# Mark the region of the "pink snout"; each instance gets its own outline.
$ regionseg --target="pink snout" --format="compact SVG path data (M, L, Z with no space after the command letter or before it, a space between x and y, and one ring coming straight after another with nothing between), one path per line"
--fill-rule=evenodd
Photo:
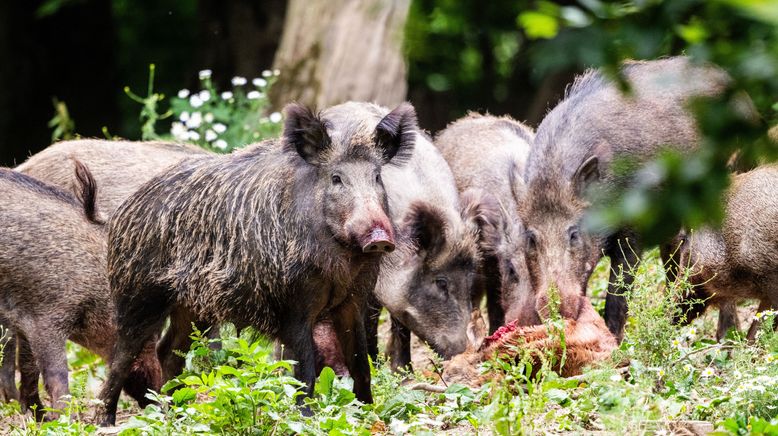
M391 231L380 225L373 225L361 242L363 253L391 253L395 248L395 243Z

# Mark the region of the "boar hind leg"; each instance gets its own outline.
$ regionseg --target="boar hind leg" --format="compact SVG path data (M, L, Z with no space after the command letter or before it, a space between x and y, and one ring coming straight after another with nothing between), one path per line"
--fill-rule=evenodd
M729 330L733 328L738 331L739 327L739 322L737 314L737 300L726 300L719 303L719 311L716 337L719 341L724 338Z
M66 405L64 396L69 395L66 349L66 339L54 337L41 338L37 337L24 339L27 354L31 351L38 368L42 374L45 388L49 395L52 404L52 408L60 411L64 409ZM33 384L33 380L26 380L26 391ZM31 365L30 359L25 359L25 365ZM37 393L37 377L35 377L35 390ZM25 369L26 372L32 373L32 369Z
M386 351L390 362L390 366L393 371L403 368L411 371L411 334L410 330L393 317L391 318L390 335Z
M627 305L626 294L634 279L632 271L639 260L639 255L641 248L636 238L631 237L631 232L624 232L611 237L606 245L605 255L609 256L611 263L611 269L605 307L605 319L607 327L620 343L623 337L623 331L627 316ZM623 274L623 287L618 286L619 274Z
M195 322L196 318L188 309L178 307L170 315L170 325L157 346L157 353L162 369L162 376L164 380L169 380L181 373L184 365L184 358L178 355L176 351L185 353L189 351L192 342L190 338L193 322L200 331L204 331L208 326L201 322Z
M114 347L108 377L103 386L98 398L103 402L103 409L99 412L98 421L102 426L113 425L115 421L116 410L120 393L127 379L133 364L140 354L154 339L161 329L170 310L169 299L167 289L157 288L141 289L138 293L119 293L119 299L115 302L118 309L117 320L117 341ZM145 298L137 298L141 294Z
M355 301L347 301L333 311L332 323L343 352L348 369L354 381L353 391L358 399L365 403L372 403L371 382L370 368L368 359L366 335L362 313Z
M14 400L19 400L19 392L16 385L15 380L17 349L17 343L16 336L12 330L8 327L9 323L2 321L2 317L0 317L0 324L5 327L5 334L4 338L0 340L4 341L2 365L0 368L0 400L7 402Z
M35 410L35 419L41 420L44 414L43 409L44 407L40 398L38 386L40 374L39 368L31 349L29 343L24 336L18 334L19 354L19 368L21 377L20 386L20 398L21 410L24 412Z
M747 336L747 340L751 341L755 340L757 333L761 326L761 321L754 319L748 331ZM768 299L762 299L757 309L757 313L759 313L771 309L773 306Z

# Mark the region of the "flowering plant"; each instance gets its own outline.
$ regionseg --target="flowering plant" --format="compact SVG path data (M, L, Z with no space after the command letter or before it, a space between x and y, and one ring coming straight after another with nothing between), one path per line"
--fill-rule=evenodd
M201 90L180 89L176 97L171 98L171 109L176 120L171 125L171 135L177 140L197 144L207 149L219 152L226 152L266 138L279 136L281 129L282 114L278 112L267 113L269 106L267 92L279 74L278 70L272 71L264 70L261 77L254 78L250 81L244 77L233 77L231 81L232 89L219 92L213 84L211 70L203 70L199 72Z

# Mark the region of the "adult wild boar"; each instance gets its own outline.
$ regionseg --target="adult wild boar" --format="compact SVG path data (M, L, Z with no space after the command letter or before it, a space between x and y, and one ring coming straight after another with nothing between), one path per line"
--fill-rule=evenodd
M488 210L497 209L497 214L480 222L480 247L483 257L480 276L482 280L476 293L478 299L486 293L489 319L489 331L493 332L505 323L507 310L507 320L512 321L518 318L517 310L522 306L521 300L527 292L520 292L519 285L525 285L528 279L523 254L523 227L519 219L518 212L524 190L523 176L527 157L534 134L532 129L508 117L499 117L472 113L454 122L436 136L435 143L452 169L459 191L465 196L475 196L480 204L498 204L487 206Z
M679 249L681 266L690 268L688 277L694 289L688 299L695 300L686 313L687 321L697 317L710 305L733 305L737 300L751 298L761 300L759 311L778 308L778 236L778 165L766 165L748 172L733 176L731 185L725 196L725 217L720 229L703 228L684 236ZM728 319L719 325L717 335L720 339L729 327L736 325L736 319ZM749 332L749 337L754 338L756 323Z
M386 197L381 179L382 165L402 162L412 153L416 124L415 111L406 103L384 116L374 128L346 131L331 129L332 121L294 103L286 108L287 118L282 139L228 155L185 160L146 183L119 208L110 222L108 266L112 294L118 309L119 336L109 374L99 397L104 401L104 424L114 423L120 387L135 356L161 328L169 314L172 334L186 339L196 318L214 324L231 321L239 328L252 326L262 333L279 339L298 359L294 375L306 384L306 393L312 396L315 378L315 353L312 332L316 319L330 317L354 382L354 392L360 401L372 402L366 341L362 313L365 297L374 288L382 255L395 249L395 229L386 213ZM173 353L162 353L165 377L175 373Z
M406 165L386 167L381 175L387 192L389 211L400 236L411 241L384 258L374 295L380 305L386 307L392 317L392 332L387 349L393 369L410 365L410 330L428 343L434 351L446 358L463 352L468 341L466 332L471 310L470 296L478 262L478 222L485 211L480 205L469 202L460 202L452 172L439 152L425 135L416 130L414 149ZM371 130L389 111L385 108L367 103L350 102L324 110L324 116L331 120L334 129L341 132ZM377 353L377 311L372 311L368 325L372 354Z
M626 95L600 71L590 71L577 78L565 97L545 118L537 130L525 171L526 193L519 213L526 229L524 239L526 258L536 314L544 315L549 287L555 285L563 295L561 311L565 318L576 318L582 304L588 278L603 253L611 258L611 284L606 300L606 323L617 338L621 339L627 311L624 289L616 288L616 275L622 268L625 272L625 282L630 284L629 265L634 265L641 249L640 241L627 229L605 232L586 231L581 221L590 203L586 191L591 184L616 188L629 186L637 167L668 146L685 153L697 148L699 137L694 118L686 107L692 97L717 95L724 90L730 80L724 72L712 66L695 64L685 57L626 63L621 70L633 93ZM614 161L629 161L633 170L614 171ZM581 298L564 298L565 293Z
M77 342L110 362L112 349L117 336L114 307L110 295L106 272L107 232L96 216L95 200L96 186L88 170L79 162L74 163L81 201L70 193L9 169L0 169L0 222L6 242L0 250L0 313L9 327L19 334L21 390L20 402L24 411L36 405L36 415L40 418L44 413L38 390L38 380L41 373L54 408L61 409L65 406L63 395L68 395L68 375L66 353L66 340ZM143 406L149 402L145 397L147 390L160 388L160 369L153 344L137 353L138 359L131 361L130 375L122 383L126 391Z

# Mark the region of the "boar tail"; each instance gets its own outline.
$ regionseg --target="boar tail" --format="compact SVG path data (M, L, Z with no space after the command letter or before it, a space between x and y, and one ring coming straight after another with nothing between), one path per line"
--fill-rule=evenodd
M78 196L83 206L84 214L89 221L95 224L104 224L104 222L99 216L96 204L97 190L97 185L92 174L88 168L77 159L73 159L76 177L78 181Z

